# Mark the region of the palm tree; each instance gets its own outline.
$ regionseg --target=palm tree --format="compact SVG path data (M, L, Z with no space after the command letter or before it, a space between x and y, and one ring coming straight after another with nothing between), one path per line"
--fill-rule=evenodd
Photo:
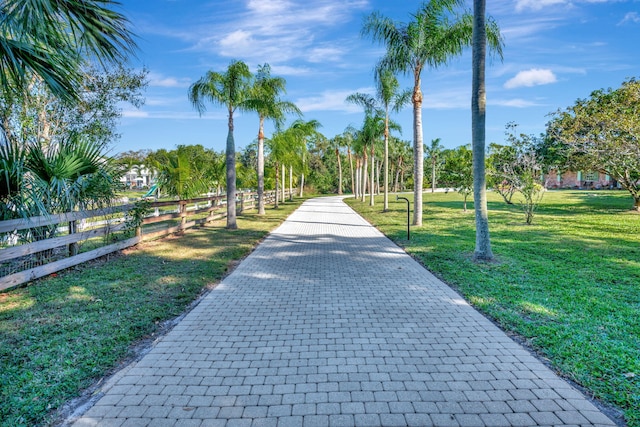
M237 229L236 210L235 200L236 196L236 184L235 143L233 134L234 128L233 114L238 109L242 110L247 108L244 104L249 95L251 74L247 65L241 61L233 60L224 73L209 71L189 88L188 96L193 106L201 114L206 110L204 101L208 101L214 104L221 105L227 108L228 116L228 132L226 144L226 183L227 205L227 229Z
M258 112L259 118L258 145L257 153L258 161L257 167L258 187L258 215L265 215L264 196L264 122L266 118L275 121L276 127L280 127L283 123L287 113L294 113L301 116L300 110L293 103L279 99L280 94L285 92L285 88L286 80L280 77L271 77L271 69L268 63L258 67L258 71L255 78L249 99L245 103L248 109Z
M375 153L376 144L378 145L381 138L388 134L389 129L400 130L400 128L398 124L382 116L379 111L374 115L366 116L361 132L361 136L366 150L368 148L370 152L370 161L371 167L369 180L370 200L370 206L374 206L374 181Z
M344 142L347 148L347 153L350 170L351 182L351 191L353 195L357 198L356 189L356 183L355 179L353 163L352 148L356 139L357 133L356 129L351 126L348 126L343 133L344 138Z
M441 153L444 147L440 144L441 138L437 138L432 140L430 145L426 147L426 153L430 163L431 169L431 190L433 194L435 192L436 184L436 175L437 169L439 165Z
M363 34L372 36L373 40L386 45L386 53L377 66L395 72L401 72L412 75L414 84L412 96L413 114L414 186L414 206L413 225L422 226L422 189L424 177L422 116L422 107L423 97L421 87L421 75L425 67L435 68L445 64L453 56L461 54L464 47L471 45L473 25L473 17L467 13L455 17L455 9L464 5L463 0L430 0L421 6L408 24L398 23L375 12L366 17L362 30ZM497 33L491 40L500 41L500 37ZM497 44L493 48L500 49L501 44ZM498 29L491 27L492 32Z
M125 16L113 10L112 6L119 6L119 2L108 0L67 0L63 1L51 0L5 0L0 5L0 15L2 19L0 26L0 91L4 94L13 94L20 97L31 82L31 76L35 75L41 78L54 95L66 101L76 101L79 96L81 77L81 66L84 57L93 57L103 64L112 64L119 63L135 50L134 37L127 27L129 23Z
M379 113L376 99L371 95L363 93L353 93L346 98L346 101L363 107L365 113L365 117L363 126L359 133L358 144L362 151L362 177L360 181L360 195L364 203L365 198L369 160L366 149L371 148L374 140L372 136L374 132L373 127L374 122L371 117ZM371 180L370 189L373 184L373 179ZM371 198L373 198L373 191L371 191ZM373 171L371 177L373 178ZM373 161L373 155L371 160Z
M474 0L472 59L473 74L472 79L472 140L473 162L473 184L476 230L476 243L474 253L474 261L489 261L493 259L490 241L486 192L485 157L485 129L486 107L485 71L486 49L487 40L493 46L498 46L500 56L502 56L501 47L501 40L495 23L489 19L490 26L487 25L485 0ZM486 31L489 26L490 31Z
M378 69L376 73L377 93L378 100L382 103L385 114L384 145L384 163L383 184L384 188L383 209L385 212L389 209L388 202L389 178L389 110L390 106L396 114L405 105L409 102L411 93L408 89L398 93L399 84L395 75L389 69Z
M108 205L116 196L116 184L120 176L120 169L115 160L105 157L104 146L92 140L79 138L75 133L51 143L40 141L21 143L14 141L7 141L0 144L0 219L24 218L102 207ZM38 240L54 236L57 226L34 227L27 238Z
M342 196L343 192L343 181L342 160L342 156L341 149L348 145L346 132L341 135L337 135L332 138L328 141L330 149L335 153L336 157L337 164L338 170L338 183L337 194Z
M183 200L194 197L207 191L208 187L208 183L204 178L204 171L198 169L188 150L183 146L179 146L178 149L167 153L166 158L157 164L158 172L158 184L164 193L173 196L177 196L179 200Z
M297 163L299 163L301 170L300 191L300 198L303 194L304 181L306 166L306 155L308 150L307 146L310 139L318 137L325 138L319 133L318 129L322 126L316 119L305 121L299 119L293 122L290 128L292 138L292 148L294 153L297 154ZM292 174L290 174L290 184L291 182L291 178ZM292 165L293 161L290 165L290 171ZM290 188L290 192L292 193L292 188Z

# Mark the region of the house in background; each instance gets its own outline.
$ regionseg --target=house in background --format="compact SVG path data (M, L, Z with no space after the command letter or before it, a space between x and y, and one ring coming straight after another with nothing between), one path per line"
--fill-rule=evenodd
M148 169L142 165L137 165L139 166L134 166L122 176L120 180L127 188L134 189L138 189L149 188L156 180L156 176L154 172Z
M564 171L558 174L559 170L552 170L542 178L546 188L551 189L616 189L620 188L617 182L608 175L595 171Z

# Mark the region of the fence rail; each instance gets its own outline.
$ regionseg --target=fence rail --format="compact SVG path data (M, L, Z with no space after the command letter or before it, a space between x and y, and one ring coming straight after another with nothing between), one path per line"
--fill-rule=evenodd
M151 212L142 219L142 225L137 228L134 236L127 235L132 232L128 226L128 220L135 203L99 209L4 221L0 221L0 291L5 290L59 271L135 245L142 241L151 240L226 217L226 196L213 196L186 200L158 201L149 203ZM255 208L257 204L257 193L237 193L236 200L237 213ZM274 192L265 192L264 196L265 204L274 204L276 196ZM290 195L286 191L285 198Z

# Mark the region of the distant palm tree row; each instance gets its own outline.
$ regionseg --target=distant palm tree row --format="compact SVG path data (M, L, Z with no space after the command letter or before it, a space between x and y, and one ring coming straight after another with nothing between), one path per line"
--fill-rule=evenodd
M389 117L390 110L396 112L411 100L413 107L413 170L414 208L413 225L422 225L422 194L424 175L424 151L422 121L422 74L425 69L446 65L449 59L462 53L464 48L473 45L473 109L474 195L476 199L476 222L478 230L476 253L477 259L490 259L492 255L489 244L484 175L484 59L487 41L492 50L502 56L502 40L497 23L485 17L485 0L475 0L473 13L463 10L464 2L460 0L430 0L423 4L408 23L396 22L375 12L365 18L361 33L386 47L385 53L375 66L376 96L360 93L351 94L346 101L362 106L365 114L362 128L345 132L342 137L333 139L340 177L338 192L342 193L342 164L340 156L340 144L348 144L348 160L352 175L351 183L354 195L364 200L368 189L370 204L374 204L377 142L384 137L383 164L384 211L388 209L389 173L389 129L400 129ZM252 78L247 66L239 61L233 61L224 75L210 72L190 88L189 96L195 107L202 113L205 100L228 106L229 130L227 141L227 190L229 198L235 191L235 150L233 136L233 113L236 108L257 112L259 116L258 151L258 192L262 196L264 183L264 140L263 125L265 118L274 120L278 129L271 141L271 154L276 160L276 171L283 179L287 153L294 152L302 146L293 144L292 129L281 133L279 129L286 113L300 113L294 105L280 100L279 95L284 92L284 80L270 77L268 64L259 68L256 77ZM413 81L413 90L399 91L398 72L410 76ZM235 206L229 205L228 228L235 228ZM434 163L439 144L437 139L429 149L431 158ZM431 175L432 191L435 187L435 162ZM304 170L304 154L296 157L302 159L301 166Z
M210 71L189 88L188 96L194 107L202 114L205 110L205 101L227 108L228 118L228 129L226 149L226 184L227 200L234 200L236 192L236 153L234 135L234 114L236 110L258 113L257 152L257 172L258 208L259 214L264 214L264 155L265 145L264 124L265 120L272 120L276 126L276 133L267 141L272 159L276 165L276 185L280 182L278 174L282 173L282 188L284 188L284 168L289 165L291 178L294 162L302 172L301 192L304 185L305 154L307 147L308 139L318 136L319 123L315 120L309 121L296 120L286 129L282 130L287 114L301 115L300 110L292 103L281 98L285 91L286 82L283 78L272 76L270 66L266 64L259 66L256 75L252 74L245 62L234 60L224 73ZM227 228L233 229L237 228L235 203L227 203Z

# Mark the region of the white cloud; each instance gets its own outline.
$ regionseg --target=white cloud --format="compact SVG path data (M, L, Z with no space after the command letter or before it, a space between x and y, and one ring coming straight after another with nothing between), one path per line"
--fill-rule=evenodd
M237 54L238 51L242 51L247 49L251 49L255 42L250 32L243 30L237 30L227 35L219 40L219 44L223 52L228 56L233 56L233 54Z
M122 115L123 118L139 119L154 119L177 120L226 120L226 114L218 111L207 112L200 116L196 111L153 111L131 110L123 110Z
M292 60L302 60L313 63L336 62L343 60L347 51L344 39L318 45L328 35L333 36L332 31L335 27L359 18L357 14L368 7L368 0L317 0L304 2L285 0L248 0L241 11L230 14L233 18L222 22L218 20L194 27L192 37L195 42L192 49L202 51L207 51L233 58L241 57L247 62L262 63L268 57L271 64L283 63ZM240 2L230 2L229 7L236 8Z
M357 113L363 111L361 107L354 104L348 103L345 100L348 96L356 92L367 93L373 93L374 89L372 88L359 88L361 89L349 90L328 90L314 96L300 98L295 101L295 104L305 113L313 111L339 111L347 113Z
M122 117L127 118L147 118L149 117L149 113L144 111L138 110L123 110L122 113Z
M531 101L516 98L514 99L505 99L487 100L487 104L490 105L507 107L524 108L538 106L542 105Z
M310 50L308 56L307 61L314 63L322 63L328 61L332 62L338 58L341 58L345 53L344 49L342 49L335 47L323 47L321 48L315 48Z
M516 11L520 12L526 9L534 10L535 11L540 10L553 5L560 4L564 4L568 2L565 0L516 0Z
M619 23L618 25L622 25L629 22L634 23L640 23L640 15L636 12L628 12L624 17Z
M151 72L148 76L149 80L149 86L156 87L188 87L190 83L190 79L186 78L167 77L160 74Z
M272 66L272 70L275 75L284 76L294 76L309 75L314 71L310 68L306 67L297 67L285 65L280 65L274 64Z
M572 7L578 3L607 3L609 2L614 3L622 0L516 0L516 11L520 12L526 9L536 11L541 10L550 6L559 5L565 5L568 7Z
M508 80L503 86L507 89L512 89L520 87L529 87L554 83L558 80L555 75L550 69L529 69L531 70L521 71L514 77Z

